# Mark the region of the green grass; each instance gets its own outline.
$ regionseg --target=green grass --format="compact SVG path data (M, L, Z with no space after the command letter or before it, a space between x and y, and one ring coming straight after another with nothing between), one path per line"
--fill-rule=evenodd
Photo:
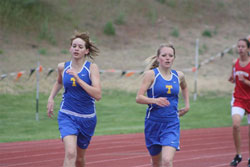
M175 28L172 29L170 33L171 36L178 38L180 33L179 34L179 29L175 27Z
M116 31L114 26L112 22L110 21L109 21L105 24L104 29L104 33L107 35L111 35L112 36L116 34Z
M35 98L36 97L35 92L31 93L22 93L18 95L6 94L0 94L0 132L1 130L0 142L8 142L47 139L52 139L59 138L60 135L58 130L57 119L56 119L61 99L61 95L58 95L55 100L56 101L55 112L55 118L50 120L47 116L46 109L48 95L40 93L39 110L39 121L35 120L36 103ZM138 104L135 103L135 93L129 93L124 91L108 90L104 90L102 100L96 103L98 121L95 134L96 135L118 134L143 132L145 112L147 106ZM205 96L200 97L194 102L190 97L191 103L191 110L183 117L181 117L181 129L207 128L214 127L220 127L231 126L230 105L231 95L218 96L214 93L210 93ZM184 105L181 99L179 108ZM244 118L243 125L246 125L246 118Z
M205 29L202 33L202 36L207 37L212 37L213 35L211 31L206 29L206 31Z
M0 19L3 23L3 27L8 28L12 26L14 26L18 28L23 27L29 27L32 25L33 27L37 25L33 25L35 24L39 24L44 21L47 17L53 14L51 7L51 6L44 2L39 0L1 0L0 3L0 12L1 16Z
M1 94L0 99L1 103L0 106L1 110L0 115L0 132L1 130L0 142L17 141L30 140L34 140L52 138L56 138L60 135L57 131L57 124L56 119L52 120L48 119L46 113L46 101L47 96L43 94L40 95L39 116L39 121L35 121L36 103L36 97L35 93L27 93L18 95Z
M115 24L120 25L124 25L125 23L125 16L124 12L120 12L116 17L114 21Z
M135 94L122 91L115 91L107 90L109 91L104 91L103 97L101 101L97 103L97 111L98 121L96 131L96 135L109 134L129 133L142 132L143 130L143 123L145 111L146 106L137 104L135 101Z
M202 97L198 97L198 99L196 102L191 99L191 108L189 112L183 117L181 119L181 128L184 129L205 128L222 127L231 126L232 123L231 118L231 108L230 104L231 100L231 95L220 96L212 95L214 94L209 94L207 95ZM245 119L242 124L246 123Z

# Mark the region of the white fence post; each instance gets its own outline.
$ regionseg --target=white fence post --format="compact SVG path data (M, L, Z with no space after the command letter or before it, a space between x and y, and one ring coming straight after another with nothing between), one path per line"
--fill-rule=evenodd
M197 83L198 75L199 61L199 39L196 39L195 58L195 65L194 80L194 101L198 100L197 99Z
M38 52L37 58L37 62L36 77L37 84L36 89L36 121L39 121L39 83L40 73L39 75L40 71L39 72L40 68L40 65L39 54Z

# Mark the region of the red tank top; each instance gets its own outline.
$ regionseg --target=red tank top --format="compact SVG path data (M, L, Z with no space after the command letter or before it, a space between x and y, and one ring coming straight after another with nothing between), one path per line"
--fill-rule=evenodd
M249 80L250 80L250 63L248 63L245 67L241 67L239 63L239 59L238 58L235 64L234 71L235 80L234 97L237 98L246 100L250 100L250 86L249 86L245 84L241 81L240 81L238 76L241 74L243 74L246 79Z

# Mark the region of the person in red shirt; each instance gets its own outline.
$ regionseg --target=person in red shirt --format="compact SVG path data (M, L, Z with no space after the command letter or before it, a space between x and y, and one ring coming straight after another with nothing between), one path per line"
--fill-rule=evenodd
M230 166L236 166L240 163L242 159L241 152L241 146L240 127L241 121L244 115L248 115L247 116L249 127L249 155L250 153L250 57L249 53L250 49L250 42L246 39L240 39L239 41L238 39L237 49L239 56L236 60L233 61L232 72L232 73L229 79L230 82L235 83L235 86L231 103L232 107L231 111L232 115L233 129L233 133L234 143L236 151L236 155L233 160L230 164ZM250 157L248 160L248 167L250 167Z

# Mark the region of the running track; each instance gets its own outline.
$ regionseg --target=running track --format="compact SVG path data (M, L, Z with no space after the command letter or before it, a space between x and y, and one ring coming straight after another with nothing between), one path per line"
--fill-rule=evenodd
M230 162L235 155L231 130L231 126L224 128L212 128L206 129L184 130L181 131L181 151L177 152L174 161L174 167L228 167ZM91 144L86 154L86 167L150 167L150 158L145 147L144 138L143 134L139 133L139 134L118 135L100 136L94 136ZM56 140L47 140L26 142L4 143L0 143L0 166L9 167L58 167L62 165L64 154L63 143L58 139ZM248 147L248 130L247 126L241 127L242 141L242 150L243 160L238 167L247 167Z

